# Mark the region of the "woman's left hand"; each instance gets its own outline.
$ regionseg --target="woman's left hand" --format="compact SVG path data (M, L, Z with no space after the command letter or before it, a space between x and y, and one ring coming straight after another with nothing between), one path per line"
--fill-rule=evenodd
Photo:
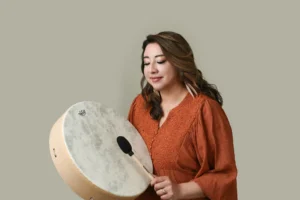
M161 176L159 177L154 177L154 178L151 182L151 186L153 186L158 196L160 196L161 199L168 200L178 200L179 198L179 189L178 184L172 182L169 177L165 176Z

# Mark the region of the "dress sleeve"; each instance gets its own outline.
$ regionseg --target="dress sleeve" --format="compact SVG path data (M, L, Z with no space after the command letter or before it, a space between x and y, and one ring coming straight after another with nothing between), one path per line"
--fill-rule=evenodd
M138 97L135 97L132 102L130 106L129 111L127 116L127 120L133 124L134 122L133 118L134 120L134 115L135 107L137 100Z
M197 119L193 139L194 148L197 154L197 157L200 162L201 168L198 172L194 180L202 189L205 195L212 200L238 200L237 189L237 183L236 179L237 175L237 169L235 159L233 137L231 127L227 117L223 109L216 101L210 100L206 100L200 110L199 118Z

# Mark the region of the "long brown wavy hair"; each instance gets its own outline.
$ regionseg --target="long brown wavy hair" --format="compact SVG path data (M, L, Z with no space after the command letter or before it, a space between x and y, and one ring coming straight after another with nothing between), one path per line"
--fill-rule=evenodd
M196 96L201 93L215 100L222 106L223 104L223 100L221 95L216 86L207 82L204 78L202 73L197 67L194 59L194 55L192 50L189 44L183 36L177 33L170 31L164 31L156 34L151 34L147 36L142 45L142 58L141 69L143 76L140 83L142 89L141 93L146 102L146 106L150 109L150 114L153 119L158 120L163 116L163 111L161 107L161 97L159 93L154 91L152 86L148 83L144 84L145 80L144 71L144 60L143 58L145 50L148 44L153 43L157 43L160 47L167 60L176 68L181 81L187 88L190 93L194 96Z

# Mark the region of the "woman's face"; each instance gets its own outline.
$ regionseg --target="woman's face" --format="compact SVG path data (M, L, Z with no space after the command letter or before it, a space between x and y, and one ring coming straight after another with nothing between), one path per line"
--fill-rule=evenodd
M155 90L160 91L167 90L171 88L173 86L179 83L176 68L167 61L160 47L157 43L151 43L147 45L147 46L144 53L144 74L147 81Z

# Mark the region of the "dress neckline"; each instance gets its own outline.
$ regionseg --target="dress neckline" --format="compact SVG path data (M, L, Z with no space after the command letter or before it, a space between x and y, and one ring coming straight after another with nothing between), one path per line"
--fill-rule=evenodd
M164 122L160 125L160 120L157 121L157 126L158 130L162 129L168 121L170 117L172 117L173 114L177 112L176 111L180 109L191 96L189 92L187 92L187 93L180 103L170 110L167 117Z

